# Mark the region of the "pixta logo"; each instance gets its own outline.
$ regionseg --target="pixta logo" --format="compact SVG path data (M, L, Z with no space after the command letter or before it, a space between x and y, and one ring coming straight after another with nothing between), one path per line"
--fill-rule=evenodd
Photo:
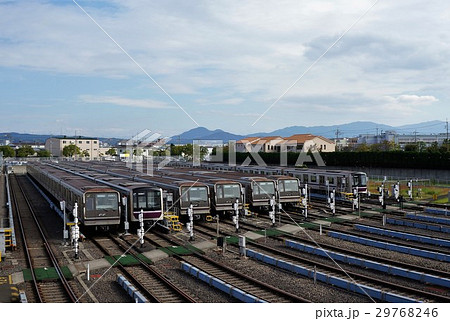
M156 165L158 169L162 169L170 160L170 149L165 149L166 145L170 138L164 137L158 133L153 133L151 130L145 129L131 138L126 143L126 167L131 168L139 172L148 174L149 175L153 175L153 170ZM155 156L154 154L160 154L165 153L161 156Z
M325 166L325 163L319 152L316 145L312 140L308 140L302 145L300 150L297 150L297 141L285 141L277 147L278 148L274 151L280 154L280 166L287 166L288 152L294 152L299 154L299 155L294 166L301 166L305 163L312 163L313 161L309 153L312 155L317 166ZM228 143L228 162L230 166L236 166L236 152L243 152L249 154L240 166L249 166L253 159L256 162L257 166L266 167L267 165L264 161L259 153L265 151L265 140L259 140L258 143L254 144L250 141L242 140L238 143L234 140L230 140ZM212 162L224 162L223 151L224 144L217 144L217 140L214 141L216 151L215 155L209 155L208 160ZM199 143L200 141L194 141L193 166L199 166L201 161ZM208 145L207 141L202 141L201 140L203 146Z

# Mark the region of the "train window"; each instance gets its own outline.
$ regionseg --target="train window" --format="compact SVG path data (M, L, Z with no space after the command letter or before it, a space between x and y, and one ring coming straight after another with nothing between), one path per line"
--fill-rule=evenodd
M281 180L280 183L280 192L288 192L295 191L295 192L299 190L298 183L298 181L296 180Z
M208 197L206 187L182 187L182 193L184 193L184 196L182 197L182 201L191 201L189 202L196 201L207 201Z
M325 176L321 175L319 177L319 184L324 185L325 185Z
M240 188L238 184L228 184L224 185L217 185L217 198L231 198L233 199L240 198Z
M102 209L114 209L114 210L118 208L118 201L117 194L113 193L99 193L97 194L96 195L96 208L97 210Z
M309 182L309 178L308 174L303 174L303 181L304 183L308 183Z
M151 191L146 191L135 193L133 193L133 204L134 210L138 210L143 209L147 210L152 209L159 209L161 204L160 199L161 193L158 191L153 191L149 190Z
M317 177L315 175L311 175L310 177L310 181L313 183L317 182Z
M256 195L273 195L275 194L274 183L272 182L254 182L253 187L253 194Z
M334 185L335 181L335 178L333 177L329 177L327 178L328 180L330 185Z
M182 202L188 202L188 189L186 188L182 188L182 192L181 199Z
M88 211L95 210L95 195L91 194L87 194L86 197L86 210Z
M105 210L117 210L118 208L118 201L117 194L113 193L90 193L86 194L86 211Z
M153 209L157 209L161 208L161 192L159 191L148 191L147 194L147 204L149 208Z
M367 184L367 180L365 175L362 175L361 174L353 176L354 185L357 186L366 186Z
M143 208L146 208L147 206L147 200L146 193L137 193L137 202L135 202L134 207L135 205L135 209ZM137 208L136 207L137 205Z

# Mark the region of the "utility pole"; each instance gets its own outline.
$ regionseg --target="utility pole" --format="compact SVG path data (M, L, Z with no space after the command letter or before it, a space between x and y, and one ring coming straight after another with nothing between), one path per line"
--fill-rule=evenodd
M447 153L449 150L449 131L448 118L446 118L446 141Z
M338 127L337 130L335 132L336 136L336 140L340 139L339 138L339 134L343 134L342 133L339 129Z
M338 146L339 134L343 133L338 129L340 128L337 128L336 132L335 130L336 138L336 142L335 140L336 147Z

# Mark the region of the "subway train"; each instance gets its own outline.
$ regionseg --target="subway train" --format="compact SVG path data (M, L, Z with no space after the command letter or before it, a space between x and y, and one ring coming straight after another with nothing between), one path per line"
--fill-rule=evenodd
M105 229L116 228L119 226L121 219L120 194L113 189L78 176L34 162L27 163L27 171L30 176L58 201L64 200L69 213L73 213L76 202L78 206L78 218L81 224L86 227L99 228Z
M188 210L192 204L194 219L199 220L203 220L211 214L211 207L209 186L194 179L179 180L175 180L168 177L154 176L147 175L123 166L117 166L106 163L98 162L69 162L70 165L82 170L90 170L110 176L118 178L125 178L135 182L145 183L163 189L163 200L166 211L179 216L180 220L184 222L188 221Z
M123 220L130 223L136 227L139 225L139 216L142 210L144 226L152 224L156 221L162 220L164 216L163 195L162 189L143 182L136 182L130 179L118 177L113 177L107 174L103 174L90 170L82 170L69 165L72 163L61 163L57 164L49 163L47 165L85 178L92 181L109 187L117 191L121 194L121 202L122 206Z
M227 164L219 164L215 163L203 164L199 167L205 169L228 172L238 172L249 173L266 176L283 175L289 176L297 178L302 186L308 183L312 196L323 197L327 194L328 189L330 190L334 189L340 198L345 199L347 195L352 194L356 191L363 196L368 193L367 185L368 181L367 174L362 172L343 170L330 170L318 168L310 169L299 168L279 167L241 166L231 166ZM181 165L174 163L175 167Z

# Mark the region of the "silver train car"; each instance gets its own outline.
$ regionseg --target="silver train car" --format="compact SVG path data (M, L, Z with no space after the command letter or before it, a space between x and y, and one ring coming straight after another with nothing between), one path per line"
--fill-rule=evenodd
M113 165L97 162L88 163L84 162L71 162L71 165L84 169L90 169L100 173L107 174L111 176L129 179L135 182L142 182L162 189L165 196L164 200L166 211L171 212L178 216L183 221L187 221L187 213L192 203L194 218L202 221L207 216L211 214L211 208L209 187L205 184L194 180L189 180L177 181L166 177L154 176L150 176L128 168L120 164Z
M207 180L225 180L240 183L244 190L242 194L243 198L243 204L249 204L250 207L255 208L262 208L260 207L268 208L271 204L271 200L277 198L276 189L276 184L275 180L255 175L244 176L240 173L229 171L224 172L208 171L196 168L185 168L180 167L176 168L172 168L166 172L174 172L185 173L202 181Z
M136 182L128 178L114 177L108 174L99 173L91 169L82 169L72 166L71 163L60 163L58 164L48 163L48 165L74 174L85 178L97 183L108 186L117 191L121 194L122 208L122 214L127 215L126 220L137 226L139 222L139 216L142 211L144 224L150 224L156 221L162 220L164 216L163 195L162 189L143 182Z
M286 169L283 173L298 178L303 185L306 184L310 187L312 192L319 196L327 194L327 190L331 190L333 189L342 196L346 194L352 194L355 190L360 194L367 194L367 183L368 181L366 173L360 172L337 170L306 169L305 169Z
M201 174L202 172L189 173L184 171L174 171L165 169L157 171L157 174L163 175L166 177L176 180L195 180L199 179L200 182L209 186L212 212L214 214L218 213L221 214L229 213L234 214L236 200L238 205L238 210L242 210L244 203L244 190L241 183L235 180L218 178L214 178L196 177L196 174Z
M100 227L103 229L116 228L119 226L121 217L120 200L120 195L117 191L86 179L66 172L33 162L27 164L27 173L58 201L65 201L67 210L72 214L76 202L78 206L78 217L81 224L87 227Z
M368 181L367 174L363 172L340 170L330 170L317 168L311 169L279 167L243 166L230 166L226 164L202 164L201 168L215 168L223 170L226 168L231 171L235 171L245 173L268 176L279 175L284 175L297 178L302 185L308 184L313 196L317 196L321 197L326 194L328 189L334 189L343 196L346 194L352 194L355 190L360 194L367 194L367 185Z

